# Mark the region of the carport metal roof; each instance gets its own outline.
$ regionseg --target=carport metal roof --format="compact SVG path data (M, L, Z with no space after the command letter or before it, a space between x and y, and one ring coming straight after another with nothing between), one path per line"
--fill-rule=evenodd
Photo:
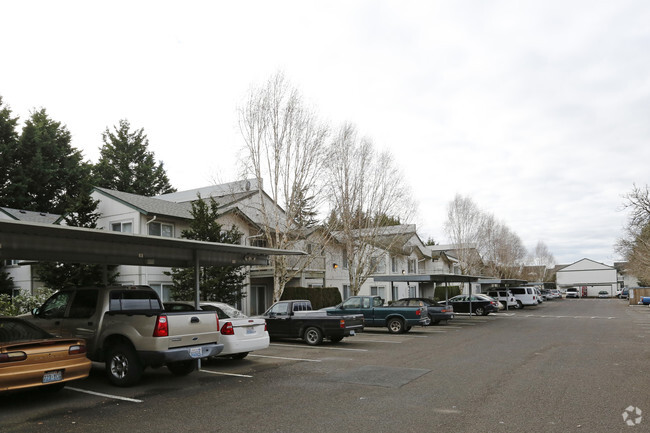
M509 279L489 278L481 278L478 283L485 284L497 284L501 286L514 286L526 284L529 281L520 279Z
M216 243L130 234L93 229L5 220L0 220L0 259L6 259L87 263L110 265L135 265L165 267L187 267L198 266L267 265L270 255L300 255L305 253L300 251L275 249Z
M390 275L374 276L373 278L375 282L385 281L390 282L411 282L430 283L467 282L476 282L481 277L453 274L446 274L442 273L440 274L406 274Z

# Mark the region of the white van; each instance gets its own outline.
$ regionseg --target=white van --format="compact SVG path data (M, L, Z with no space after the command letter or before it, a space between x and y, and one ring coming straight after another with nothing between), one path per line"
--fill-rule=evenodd
M519 304L514 296L510 290L502 289L493 289L486 292L487 295L498 300L505 308L513 308L517 309L520 308Z
M525 306L534 306L538 305L538 296L535 287L511 287L509 289L515 297L516 301L519 305L519 308L523 308Z

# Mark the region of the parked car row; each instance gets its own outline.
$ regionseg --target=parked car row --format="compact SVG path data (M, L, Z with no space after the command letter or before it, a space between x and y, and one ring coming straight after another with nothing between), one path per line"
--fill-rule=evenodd
M161 302L154 290L146 286L127 287L70 289L57 292L39 308L21 318L0 317L0 391L43 386L47 389L61 389L67 382L88 376L92 360L105 362L107 376L114 385L127 386L137 383L145 367L167 366L172 373L180 376L195 370L195 359L216 357L245 358L250 352L267 348L272 338L297 338L315 346L326 340L336 343L371 326L386 327L391 334L407 332L415 325L423 326L451 321L456 313L487 315L498 311L502 303L514 309L542 301L535 288L494 289L486 294L459 295L440 302L426 298L402 298L385 307L383 299L377 296L353 296L336 306L314 311L308 300L278 301L259 317L249 317L228 304L216 302L199 302L199 311L191 301ZM181 343L190 340L195 344Z

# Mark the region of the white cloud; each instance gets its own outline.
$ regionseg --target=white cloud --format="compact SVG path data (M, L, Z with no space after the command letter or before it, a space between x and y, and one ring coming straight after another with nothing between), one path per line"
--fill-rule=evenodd
M102 131L126 117L134 127L144 127L156 156L164 162L174 186L191 189L217 180L232 181L239 139L236 110L250 85L264 80L281 68L306 97L333 123L351 120L381 148L391 149L404 171L420 204L419 226L423 234L444 242L442 228L447 204L457 192L471 197L482 207L507 223L531 248L542 239L562 263L586 257L610 263L615 257L612 247L626 215L616 211L633 182L648 184L650 89L650 26L650 6L642 1L601 1L509 2L336 1L321 3L290 1L228 3L218 2L109 2L105 3L28 1L7 3L3 8L3 66L0 70L0 95L23 120L33 107L45 107L53 118L66 124L73 135L74 145L93 161L98 157Z

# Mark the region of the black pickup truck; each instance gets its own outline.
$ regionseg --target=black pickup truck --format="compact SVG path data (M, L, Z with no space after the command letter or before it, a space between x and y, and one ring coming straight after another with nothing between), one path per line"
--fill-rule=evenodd
M309 300L288 300L275 303L261 316L266 320L268 333L271 338L300 338L310 345L320 345L325 338L335 343L341 341L344 337L353 336L358 332L362 332L364 327L363 314L328 315L326 311L314 311Z

